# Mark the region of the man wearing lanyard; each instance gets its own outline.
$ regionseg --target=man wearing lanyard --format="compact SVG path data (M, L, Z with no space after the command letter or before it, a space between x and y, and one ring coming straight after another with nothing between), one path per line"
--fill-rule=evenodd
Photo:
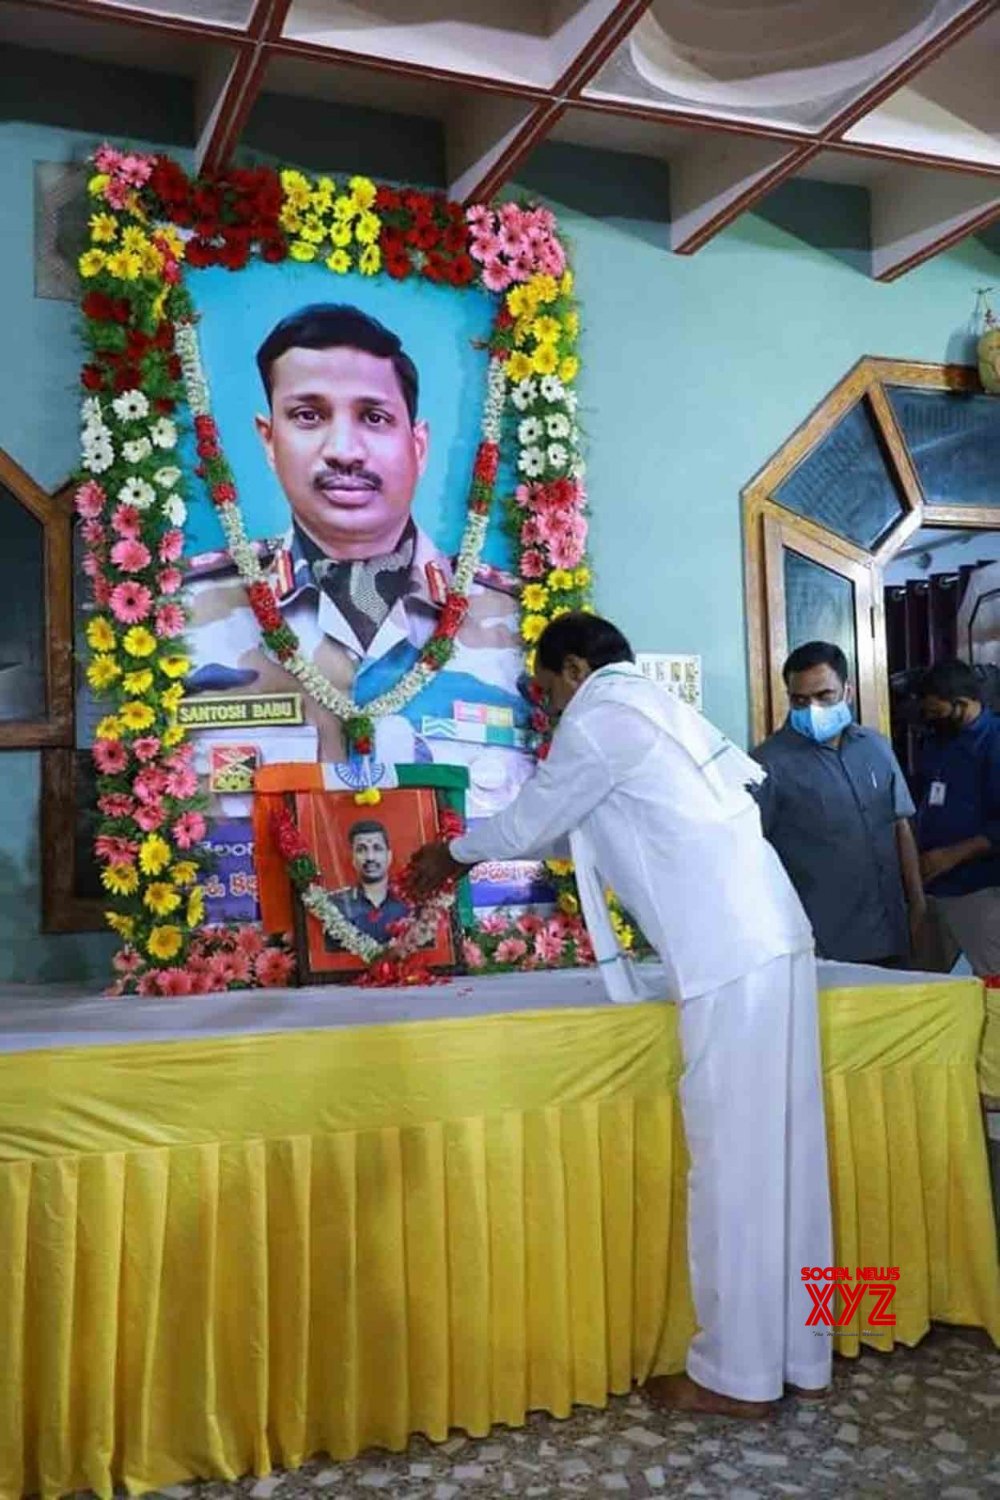
M830 642L812 642L795 649L782 669L791 707L786 723L753 753L769 776L757 792L764 832L777 851L811 920L821 958L896 967L904 965L926 915L917 849L910 823L914 808L903 774L887 741L880 734L853 723L847 661L841 649Z
M978 679L970 666L960 660L936 664L923 678L920 690L922 714L930 733L921 762L923 793L917 817L917 835L923 875L934 912L978 975L1000 974L1000 718L983 707Z

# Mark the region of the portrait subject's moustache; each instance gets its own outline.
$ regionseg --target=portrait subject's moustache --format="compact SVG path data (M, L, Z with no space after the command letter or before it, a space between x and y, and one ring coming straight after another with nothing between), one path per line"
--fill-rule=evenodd
M378 474L361 468L345 467L335 464L327 464L313 476L313 487L323 492L333 489L342 490L382 490L382 480Z

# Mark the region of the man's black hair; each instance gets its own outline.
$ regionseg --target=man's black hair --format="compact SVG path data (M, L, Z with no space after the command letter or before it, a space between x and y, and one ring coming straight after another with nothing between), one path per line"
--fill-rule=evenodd
M545 669L557 673L561 671L568 656L575 656L587 662L592 669L619 662L634 662L634 653L629 642L617 627L602 617L583 611L567 613L550 622L539 639L536 648L536 663Z
M355 838L365 834L381 833L385 841L387 847L392 847L386 827L381 822L372 819L358 820L351 826L348 833L348 842L352 847Z
M831 667L843 685L847 683L849 673L847 659L842 649L834 643L821 641L812 641L799 646L788 657L783 666L783 678L787 687L791 676L824 665Z
M959 659L950 659L934 664L920 679L918 694L921 698L931 697L945 701L955 702L961 698L982 703L982 688L980 680L972 666Z
M323 349L341 347L354 348L391 361L400 385L411 423L415 421L418 407L419 381L417 370L412 360L406 353L398 336L355 306L344 304L316 303L302 307L276 324L258 349L256 361L269 403L272 397L271 369L275 361L290 348Z

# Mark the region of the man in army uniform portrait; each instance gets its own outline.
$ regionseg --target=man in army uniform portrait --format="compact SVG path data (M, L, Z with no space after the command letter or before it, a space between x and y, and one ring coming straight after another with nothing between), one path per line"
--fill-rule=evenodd
M389 892L389 881L392 853L388 832L384 825L376 820L361 820L354 823L348 831L351 859L358 878L358 884L333 891L332 897L345 917L366 934L383 943L390 941L394 924L410 915L411 908ZM327 936L326 946L329 951L339 951L339 945Z
M284 619L298 635L301 652L333 684L362 705L399 682L431 637L452 582L453 564L412 517L413 498L427 463L431 434L419 411L419 373L397 335L355 306L322 303L305 306L276 324L257 351L257 364L269 407L255 422L264 452L290 506L291 527L282 538L257 545ZM446 760L482 763L484 785L498 791L509 778L511 795L528 768L505 763L528 758L509 750L497 760L496 747L422 740L424 716L451 720L455 700L503 707L522 723L524 706L517 690L520 655L515 581L491 568L478 568L452 658L400 716L380 721L377 751L383 761ZM293 676L266 655L245 590L227 553L214 553L193 559L187 576L192 614L189 638L194 668L185 692L256 694L301 692L307 718L318 730L318 759L341 761L344 743L338 719L313 701Z

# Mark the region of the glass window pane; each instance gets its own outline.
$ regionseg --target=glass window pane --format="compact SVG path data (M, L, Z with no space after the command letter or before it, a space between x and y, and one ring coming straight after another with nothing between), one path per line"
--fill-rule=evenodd
M887 394L901 429L928 504L947 506L1000 506L1000 399L986 394L887 387Z
M808 641L821 640L840 645L848 660L850 676L857 694L857 651L854 586L851 580L789 548L784 551L784 575L787 641L789 653Z
M45 648L45 550L43 526L6 487L0 485L0 532L4 540L5 580L5 608L0 614L0 721L36 720L45 717L47 698Z
M96 805L97 797L96 769L90 753L76 753L73 779L74 801L74 899L100 899L105 895L100 876L100 866L95 856L93 845L99 831L99 816Z
M774 498L784 507L865 548L873 549L905 512L905 502L880 431L866 400L859 401L774 491Z

